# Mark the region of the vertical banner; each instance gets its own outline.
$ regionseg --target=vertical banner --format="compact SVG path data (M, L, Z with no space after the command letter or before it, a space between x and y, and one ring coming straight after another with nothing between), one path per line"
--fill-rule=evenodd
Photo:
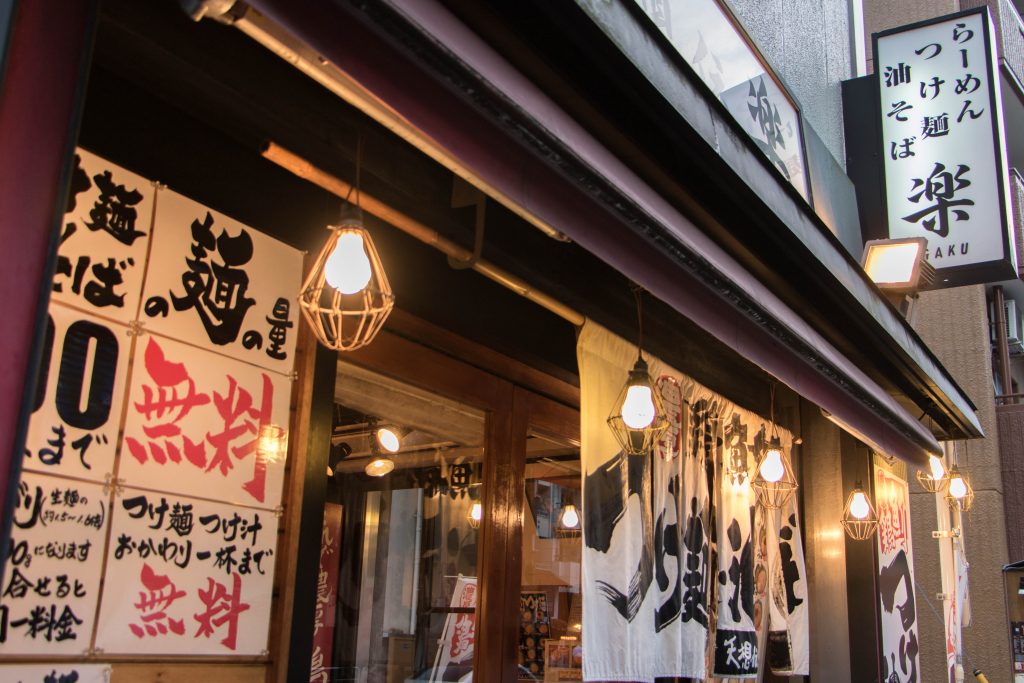
M1016 259L997 57L987 7L983 7L874 35L875 64L878 75L881 108L879 112L889 237L925 237L928 242L928 257L943 287L999 281L1017 277Z
M460 681L472 671L475 637L477 594L477 582L475 577L458 576L450 603L453 610L447 615L438 647L429 683L436 683Z
M919 647L910 514L909 491L906 480L895 474L881 457L876 455L874 462L874 492L879 523L876 542L878 549L878 586L881 609L881 640L883 680L894 683L908 683L920 680Z
M95 645L104 652L118 654L261 655L266 653L278 523L274 513L127 488L115 499L105 577L105 588Z
M321 537L321 545L318 569L317 594L315 618L313 628L313 647L310 678L310 683L330 683L333 657L334 632L337 603L337 592L341 545L342 505L326 502Z
M796 496L794 495L783 509L766 514L766 532L768 556L768 578L769 608L767 662L773 673L786 676L809 675L809 630L808 587Z
M649 456L625 456L605 422L636 356L635 347L589 321L579 335L577 351L581 377L581 398L584 523L583 576L585 681L651 681L660 677L704 678L708 673L706 652L713 613L718 610L711 651L715 676L750 677L758 674L759 650L755 625L752 521L755 499L748 480L768 428L765 420L734 405L651 356L647 359L671 424ZM713 475L723 454L732 467L717 477ZM787 431L779 430L785 449L793 441Z
M83 655L89 651L100 584L105 538L109 521L106 494L102 485L24 472L19 485L13 520L10 547L0 599L0 654Z

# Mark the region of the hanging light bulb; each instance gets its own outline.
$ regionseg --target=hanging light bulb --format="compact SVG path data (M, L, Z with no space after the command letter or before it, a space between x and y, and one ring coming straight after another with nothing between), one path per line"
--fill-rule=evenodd
M848 535L855 540L865 540L871 537L877 529L878 521L873 507L860 482L858 482L848 498L841 523Z
M372 267L364 245L363 231L338 227L331 228L339 233L333 249L324 266L326 282L343 294L348 295L356 294L368 285L372 276Z
M949 494L956 499L963 499L967 494L967 488L965 480L959 475L950 480L949 487Z
M639 356L615 404L616 408L607 421L621 447L628 455L642 455L649 452L657 437L668 428L668 420L662 407L660 398L654 390L647 363Z
M628 386L621 410L622 419L626 426L635 430L645 428L653 422L656 415L656 409L653 399L653 392L650 386L643 384L635 384Z
M929 457L928 471L917 470L916 478L923 489L931 493L938 493L947 482L947 476L942 459L932 453Z
M391 459L383 457L377 457L369 462L365 467L364 470L367 475L377 477L382 477L388 474L394 470L395 464Z
M568 503L563 506L559 521L559 526L564 529L569 530L575 530L579 528L580 522L580 517L575 505L571 503Z
M785 467L782 461L782 455L781 446L776 438L774 443L765 451L764 457L759 467L759 472L764 481L771 483L777 483L782 479L785 473Z
M471 507L468 517L468 521L471 527L475 529L479 527L482 519L482 503L478 501L474 501Z
M967 475L961 472L955 464L950 469L948 474L947 501L951 506L962 511L969 511L973 504L975 494L973 488Z

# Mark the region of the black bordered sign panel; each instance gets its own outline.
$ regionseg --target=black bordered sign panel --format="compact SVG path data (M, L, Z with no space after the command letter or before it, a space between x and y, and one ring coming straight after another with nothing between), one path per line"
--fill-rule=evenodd
M889 237L925 237L928 242L928 259L937 271L936 288L1001 281L1018 277L1008 187L1008 179L997 63L992 38L994 28L984 7L873 34L873 41L880 96L881 140Z

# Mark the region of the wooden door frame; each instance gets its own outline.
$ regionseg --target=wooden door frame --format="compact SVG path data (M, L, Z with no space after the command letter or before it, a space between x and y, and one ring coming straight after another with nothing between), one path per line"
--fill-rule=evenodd
M391 332L384 332L369 346L345 357L346 361L466 404L485 413L485 461L482 490L484 511L478 543L478 593L476 638L474 658L474 679L479 683L515 683L518 679L519 601L522 567L522 543L525 497L526 438L531 431L579 443L579 409L553 399L462 360L465 356L464 339L455 350L457 357ZM535 371L515 377L550 394L551 377ZM561 396L572 397L571 390Z

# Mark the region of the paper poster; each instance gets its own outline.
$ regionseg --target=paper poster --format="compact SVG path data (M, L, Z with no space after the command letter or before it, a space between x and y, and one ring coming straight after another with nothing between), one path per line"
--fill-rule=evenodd
M476 619L475 611L460 611L464 610L475 610L477 598L477 583L475 577L458 576L450 603L451 607L461 610L447 615L438 647L429 683L461 681L466 674L472 674Z
M11 533L10 552L7 559L0 602L0 655L81 655L89 650L99 588L108 518L107 496L101 485L24 472L19 483Z
M584 630L584 677L588 680L652 681L660 677L704 678L711 665L721 676L756 677L760 655L754 623L754 572L751 519L755 498L748 478L765 438L769 421L736 406L651 356L647 358L671 424L656 446L652 457L624 456L605 422L636 355L636 347L588 321L580 335L577 348L581 377L582 448L584 512L583 597L587 625ZM706 650L713 614L718 609L709 666ZM731 467L723 470L713 488L715 461L724 458ZM783 447L789 449L792 435L779 428ZM717 534L717 559L712 548L712 537Z
M153 213L155 188L150 181L81 149L75 153L75 163L58 252L52 299L82 308L125 323L135 319L139 305Z
M61 663L59 664L35 665L24 664L12 665L0 665L0 679L6 683L109 683L111 671L110 664L89 664Z
M337 600L338 575L341 550L342 516L343 506L332 503L325 503L324 518L322 527L320 556L318 567L317 595L313 628L313 650L311 664L310 683L331 683L331 673Z
M879 571L877 582L881 607L881 622L882 678L893 683L907 683L920 680L919 647L910 515L909 489L905 480L889 471L883 461L876 457L874 471L874 492L879 522L877 536Z
M172 495L127 488L115 499L105 581L95 647L106 653L170 655L262 655L267 647L278 522L274 513Z
M129 485L193 495L245 505L273 508L280 504L285 465L283 458L270 462L256 447L261 424L288 425L291 383L285 376L149 333L138 340L125 426L119 474Z
M131 339L127 327L55 303L50 305L35 400L26 438L23 469L101 481L112 472L120 424L121 412Z
M154 223L153 253L160 256L151 260L146 280L143 311L139 316L149 330L285 374L292 372L299 314L297 296L302 284L303 257L300 251L170 190L160 190Z

